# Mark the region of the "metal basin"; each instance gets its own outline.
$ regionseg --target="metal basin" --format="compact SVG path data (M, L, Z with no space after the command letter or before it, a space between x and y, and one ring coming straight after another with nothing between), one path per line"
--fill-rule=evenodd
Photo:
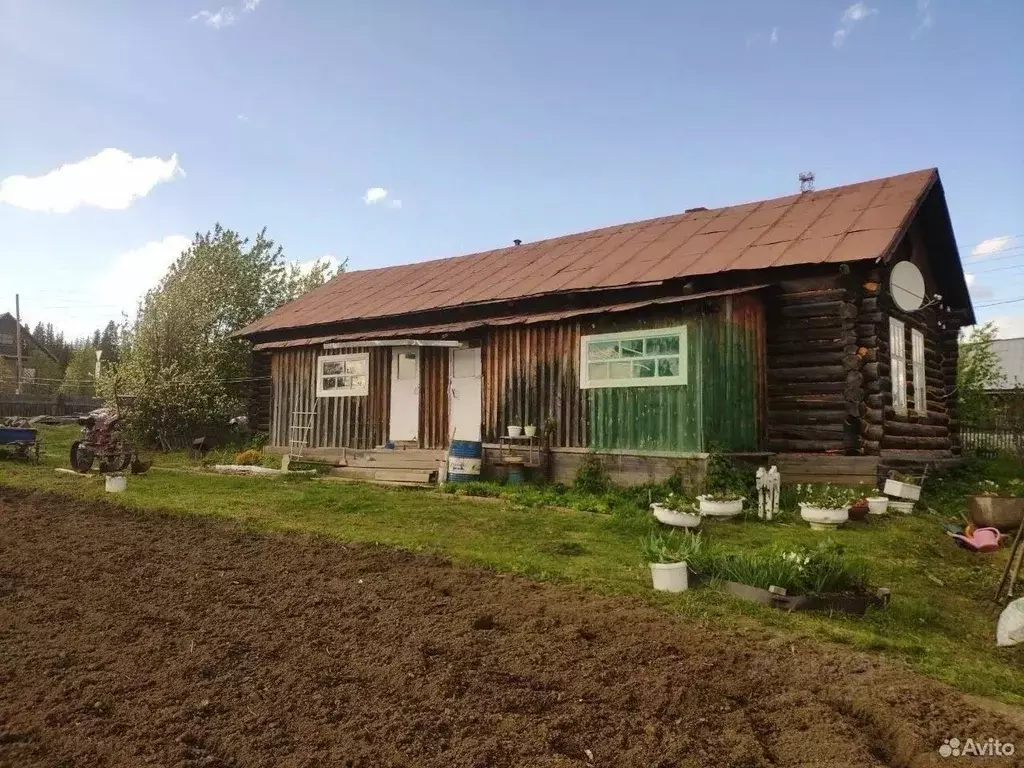
M1018 498L1005 498L979 495L968 497L968 510L971 521L978 527L994 527L1005 533L1016 531L1024 518L1024 499Z

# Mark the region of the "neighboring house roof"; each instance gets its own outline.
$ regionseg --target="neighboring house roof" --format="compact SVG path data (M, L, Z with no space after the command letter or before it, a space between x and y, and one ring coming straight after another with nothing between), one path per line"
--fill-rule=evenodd
M398 266L344 273L241 330L238 335L378 318L568 292L600 290L661 283L673 279L783 266L872 260L887 256L895 248L925 196L939 182L936 168L861 183L716 209L692 209L688 212L464 256Z
M55 362L58 362L57 357L47 348L35 338L26 326L22 325L22 335ZM9 312L0 314L0 322L7 319L11 321L13 327L16 327L17 323L16 317Z
M1024 337L992 341L991 350L998 356L1004 377L1002 381L992 389L1001 390L1024 387Z

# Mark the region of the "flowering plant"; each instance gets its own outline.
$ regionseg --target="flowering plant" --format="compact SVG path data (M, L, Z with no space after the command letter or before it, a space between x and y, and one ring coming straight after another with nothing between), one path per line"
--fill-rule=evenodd
M836 486L828 484L797 484L797 493L800 501L809 505L826 509L838 509L848 507L855 501L862 497L857 489L844 486Z
M979 491L977 495L1008 498L1017 498L1024 497L1024 480L1014 478L1001 485L991 480L981 480L979 483Z

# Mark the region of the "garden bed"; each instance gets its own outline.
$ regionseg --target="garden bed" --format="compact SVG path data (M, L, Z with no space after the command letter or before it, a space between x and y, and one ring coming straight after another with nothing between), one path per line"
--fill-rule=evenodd
M880 590L874 594L850 594L838 593L814 595L784 595L737 582L725 581L722 584L723 589L733 595L755 602L790 611L811 611L842 612L857 615L864 615L870 607L883 608L889 604L890 596L888 590Z
M799 664L787 663L793 639L767 630L684 621L632 599L607 597L482 570L454 568L444 561L383 547L345 544L312 537L253 534L233 525L61 497L23 494L0 488L0 611L4 617L0 663L0 766L200 766L325 765L453 767L461 766L816 765L868 766L925 764L950 734L992 734L1024 744L1024 728L942 685L848 650L801 640Z

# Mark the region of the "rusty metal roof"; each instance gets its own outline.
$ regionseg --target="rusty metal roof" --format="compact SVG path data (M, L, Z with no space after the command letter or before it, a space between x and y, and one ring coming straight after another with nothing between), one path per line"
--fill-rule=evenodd
M468 321L444 323L423 326L382 329L262 343L253 346L256 351L290 348L339 342L357 342L385 339L397 339L455 333L482 327L531 324L556 321L574 317L598 314L623 312L654 305L674 304L753 292L763 289L768 285L762 284L738 288L709 291L684 295L610 304L601 306L540 313L527 313Z
M724 272L806 264L849 262L886 256L896 244L916 209L939 177L936 168L838 187L710 210L698 210L459 257L345 273L243 329L239 335L401 315L559 293L627 287Z

